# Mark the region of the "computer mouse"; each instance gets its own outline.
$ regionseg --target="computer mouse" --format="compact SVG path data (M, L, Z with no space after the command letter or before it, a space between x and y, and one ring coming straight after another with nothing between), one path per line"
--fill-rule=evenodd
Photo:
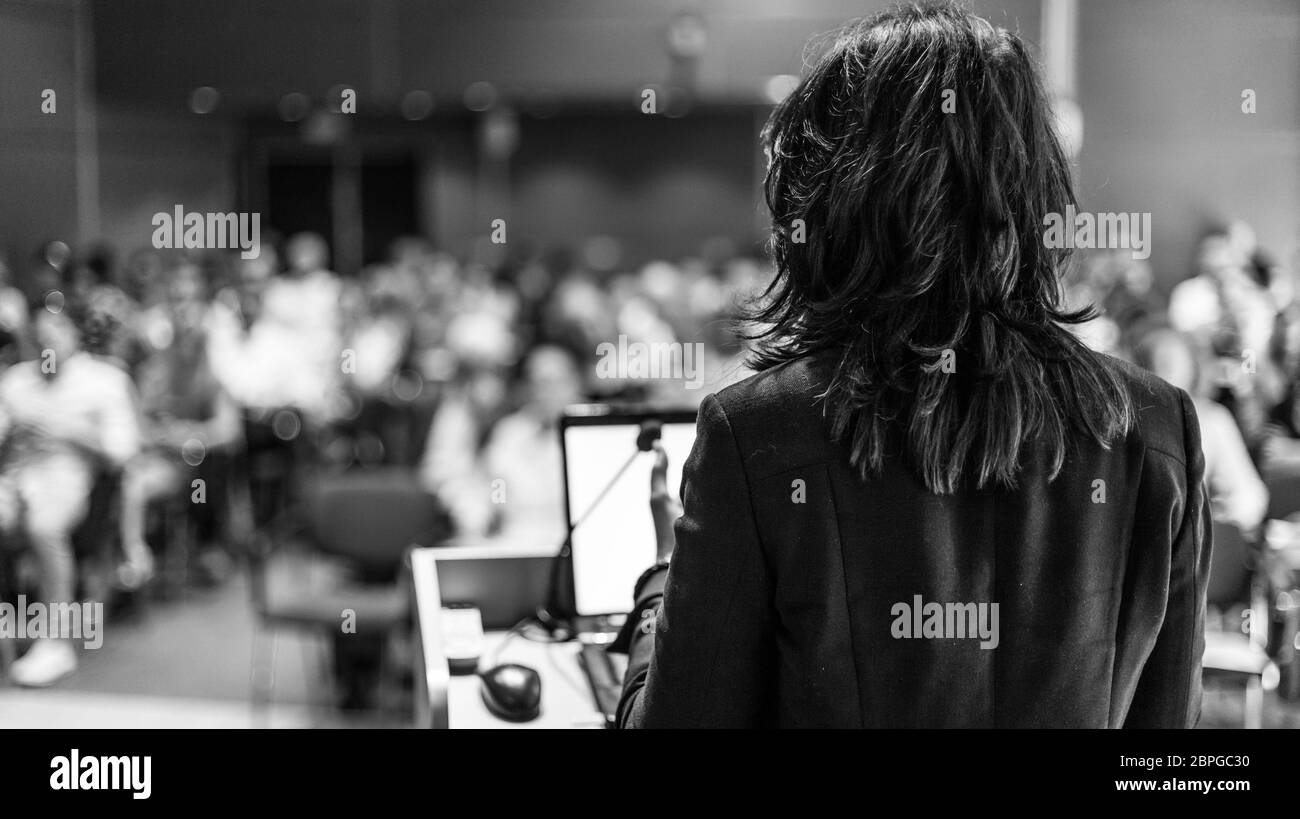
M482 697L490 712L502 719L517 722L525 722L536 718L540 714L541 691L541 680L537 671L529 667L517 664L502 664L480 673Z

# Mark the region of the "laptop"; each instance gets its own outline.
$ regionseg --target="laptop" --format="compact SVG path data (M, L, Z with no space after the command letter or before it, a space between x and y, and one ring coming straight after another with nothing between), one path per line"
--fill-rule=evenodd
M656 560L656 537L649 505L650 474L655 454L637 450L638 437L649 422L659 426L661 442L668 455L668 486L675 493L680 487L683 466L694 444L697 412L692 408L663 409L606 405L574 405L564 411L560 423L566 517L572 530L567 568L574 626L584 645L580 657L598 707L612 725L626 667L626 657L604 651L631 607L634 583Z

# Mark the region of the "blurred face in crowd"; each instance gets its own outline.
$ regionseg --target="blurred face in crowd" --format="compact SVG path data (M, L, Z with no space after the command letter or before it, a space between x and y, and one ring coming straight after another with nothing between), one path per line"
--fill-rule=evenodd
M1256 234L1249 224L1241 220L1235 220L1229 226L1226 233L1227 240L1235 254L1239 257L1245 259L1250 257L1258 248Z
M508 391L505 376L495 368L487 366L478 366L469 374L466 383L466 389L471 402L480 412L489 413L497 411L505 402Z
M538 418L548 423L554 422L566 406L582 400L582 384L575 364L567 351L554 347L541 347L531 353L525 367L530 406Z
M1144 295L1151 291L1154 283L1154 276L1149 264L1142 261L1134 260L1124 266L1123 271L1123 281L1128 290L1135 295Z
M197 265L190 263L180 264L172 273L169 290L169 298L174 315L184 324L195 324L201 320L206 293L206 288L202 272Z
M100 283L99 278L95 271L88 265L84 264L80 264L73 270L71 287L74 293L87 294Z
M176 304L188 304L202 300L203 289L203 281L202 274L197 265L189 264L182 264L174 271L171 283L171 301Z
M1234 246L1225 235L1207 237L1201 244L1198 255L1198 265L1200 274L1221 277L1228 275L1239 268L1242 261Z
M39 309L34 317L34 329L38 346L42 351L49 350L53 352L56 362L63 361L80 350L80 336L73 322L63 312L55 313L47 309Z
M1195 355L1189 344L1174 331L1163 331L1155 334L1146 344L1147 365L1150 370L1172 385L1193 394L1197 379L1197 363Z
M163 277L163 265L157 253L145 251L133 254L127 261L122 271L123 286L132 297L148 302L150 295L156 292L158 280Z
M278 256L274 251L264 246L261 252L256 258L245 260L240 259L239 276L241 285L254 287L266 281L275 274L278 266Z
M315 234L305 233L295 235L289 242L286 248L287 263L291 271L298 273L310 273L326 269L328 261L328 249L324 240Z

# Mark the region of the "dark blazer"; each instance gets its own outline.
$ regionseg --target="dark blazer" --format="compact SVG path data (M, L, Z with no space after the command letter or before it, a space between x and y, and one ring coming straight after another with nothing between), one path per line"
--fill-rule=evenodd
M697 439L683 476L683 506L670 570L646 581L630 624L630 662L618 718L624 727L696 726L883 727L1184 727L1198 719L1205 594L1211 544L1198 423L1188 394L1133 366L1104 356L1131 389L1139 419L1130 435L1107 451L1080 436L1074 440L1061 475L1049 484L1042 448L1030 446L1018 487L935 495L902 463L889 464L879 476L864 481L850 465L846 448L833 441L817 397L827 382L828 360L814 356L767 370L706 399L700 410ZM969 636L981 622L992 635L992 603L998 603L996 641Z

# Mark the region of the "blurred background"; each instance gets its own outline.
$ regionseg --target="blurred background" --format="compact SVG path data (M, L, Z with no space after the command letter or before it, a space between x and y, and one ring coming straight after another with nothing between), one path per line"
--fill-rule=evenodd
M437 498L435 511L411 523L422 542L558 542L564 528L554 416L568 402L624 400L686 405L745 375L736 306L768 281L759 130L829 31L886 3L836 0L438 0L189 0L0 0L0 367L35 359L43 345L29 305L57 292L80 306L80 348L130 375L143 443L124 467L103 469L76 533L79 594L110 601L105 641L50 690L0 687L0 725L248 724L250 696L272 725L404 725L411 664L399 561L332 547L321 492L344 511L419 488ZM971 3L975 13L1016 31L1038 50L1076 166L1080 211L1151 213L1151 256L1082 251L1066 282L1069 300L1103 309L1082 332L1096 348L1139 361L1198 396L1224 548L1212 626L1231 638L1208 689L1205 725L1300 726L1295 536L1287 517L1300 510L1300 300L1300 7L1292 0L1009 0ZM596 346L619 339L704 344L706 385L596 377ZM154 249L154 214L184 211L260 213L262 254ZM329 638L338 610L304 611L283 600L316 600L345 581L379 589L389 628L369 647ZM11 544L10 592L23 588L22 544ZM496 478L518 490L504 506L486 501Z

